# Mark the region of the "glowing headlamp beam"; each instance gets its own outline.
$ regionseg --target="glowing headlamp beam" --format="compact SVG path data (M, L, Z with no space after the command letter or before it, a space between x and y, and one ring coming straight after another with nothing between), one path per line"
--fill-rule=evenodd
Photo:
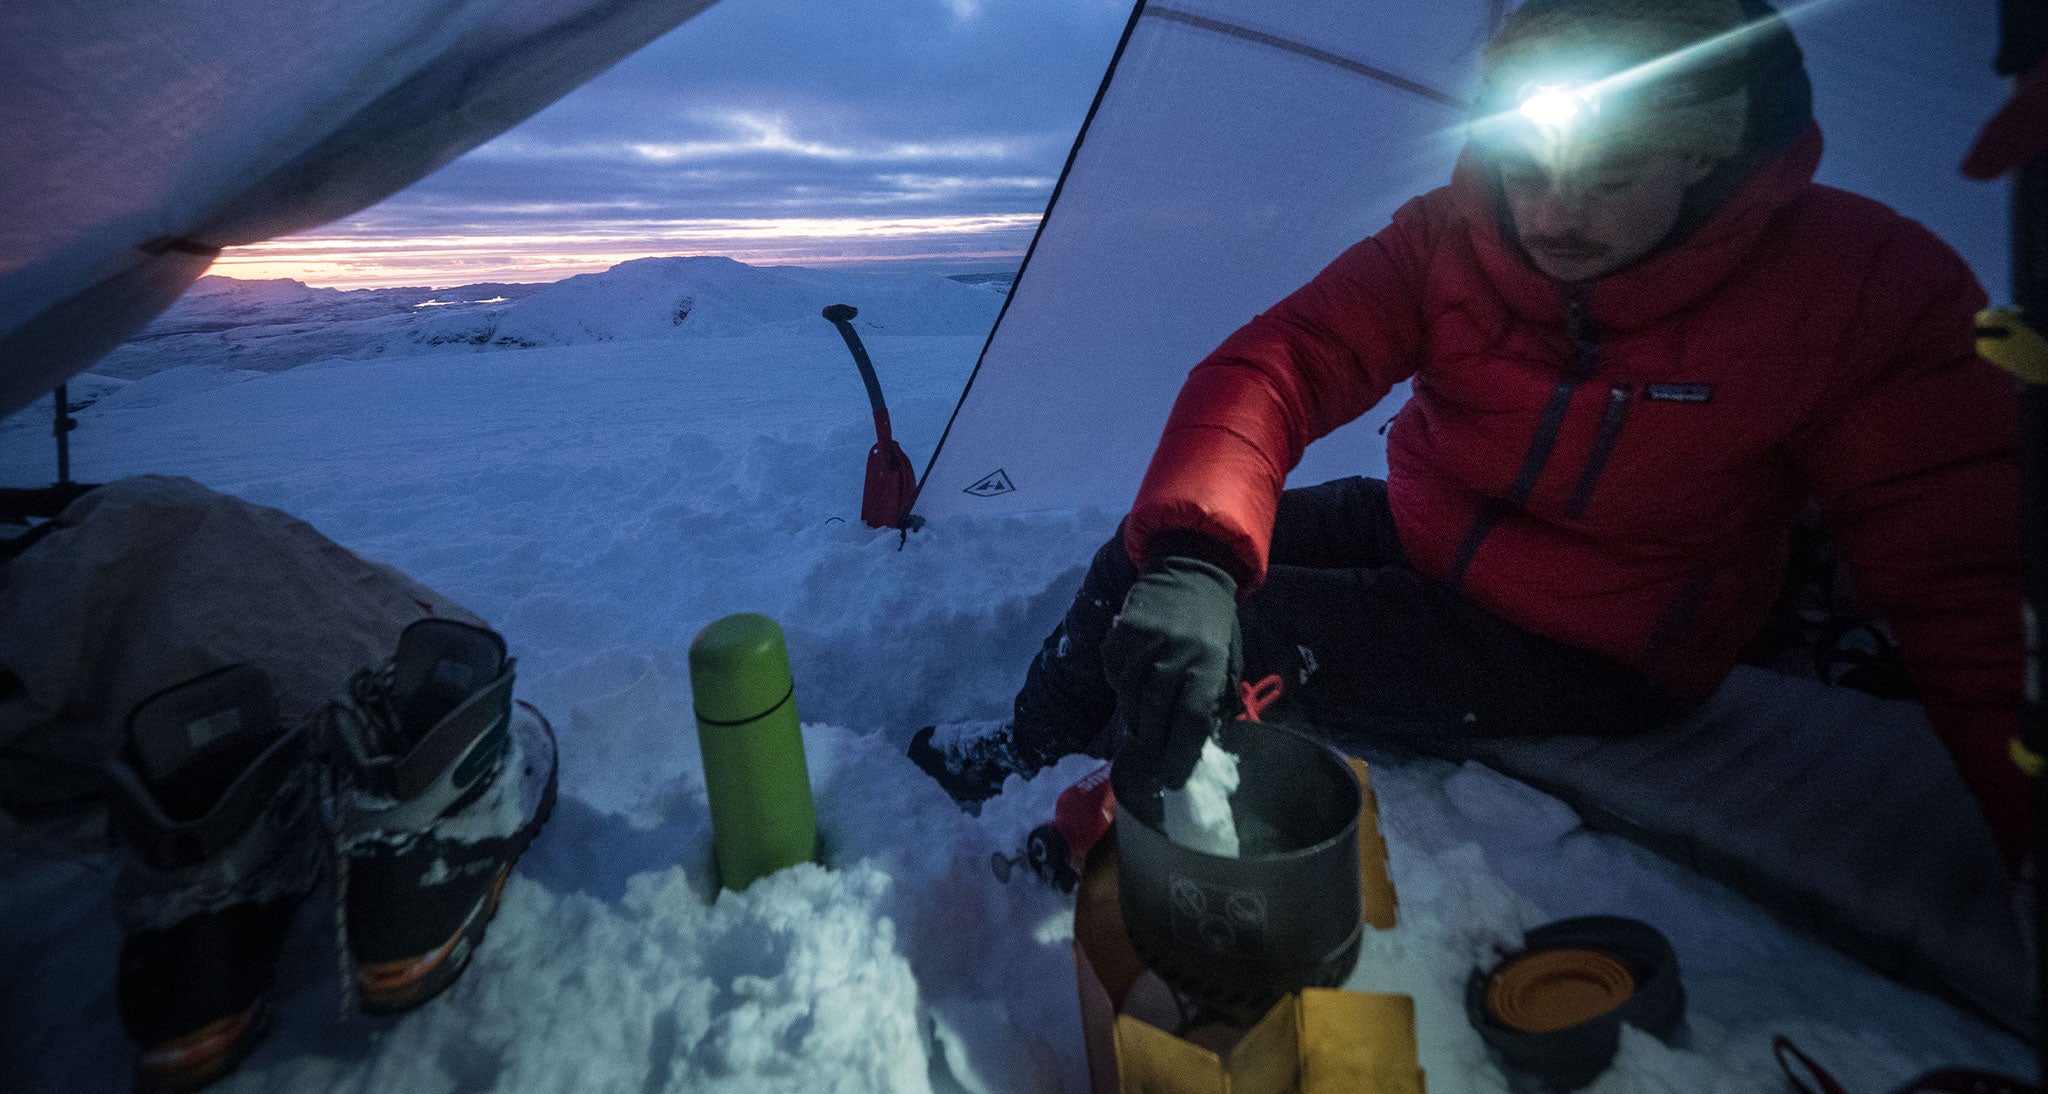
M1563 129L1571 125L1584 111L1577 96L1559 87L1547 86L1537 90L1522 101L1518 110L1524 118L1544 129Z
M1590 106L1606 95L1662 77L1710 56L1742 45L1768 29L1837 2L1833 0L1808 0L1784 4L1777 14L1758 19L1666 55L1648 61L1586 85L1570 88L1548 84L1533 91L1508 113L1477 120L1476 127L1490 127L1513 118L1532 123L1555 136L1584 118Z

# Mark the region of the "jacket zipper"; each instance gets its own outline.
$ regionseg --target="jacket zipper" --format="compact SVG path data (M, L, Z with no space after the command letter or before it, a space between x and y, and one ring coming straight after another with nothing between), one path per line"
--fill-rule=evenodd
M1631 388L1624 385L1611 386L1609 400L1593 448L1566 508L1566 516L1575 519L1582 517L1590 502L1598 480L1612 454L1630 405Z
M1457 591L1476 553L1501 519L1514 509L1526 505L1546 467L1577 387L1597 371L1600 346L1598 332L1590 323L1586 309L1586 290L1575 287L1565 288L1565 314L1567 333L1574 348L1574 374L1555 385L1530 447L1507 498L1488 498L1482 505L1459 546L1447 576L1448 585Z

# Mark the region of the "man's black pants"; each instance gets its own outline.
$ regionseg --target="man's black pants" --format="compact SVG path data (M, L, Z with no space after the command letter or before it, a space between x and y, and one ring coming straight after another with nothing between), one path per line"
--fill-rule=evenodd
M1685 707L1618 662L1526 632L1478 607L1409 567L1397 536L1383 481L1355 477L1283 492L1276 519L1267 581L1238 605L1247 681L1278 673L1285 688L1275 713L1335 738L1396 741L1445 735L1623 734L1667 720ZM1109 756L1116 746L1109 728L1117 702L1104 673L1100 645L1137 575L1120 534L1099 550L1063 621L1045 641L1016 700L1013 739L1020 753L1046 761L1074 750Z

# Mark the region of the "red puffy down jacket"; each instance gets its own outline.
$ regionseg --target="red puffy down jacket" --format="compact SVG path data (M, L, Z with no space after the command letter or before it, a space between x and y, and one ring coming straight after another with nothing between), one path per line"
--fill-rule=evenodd
M2025 844L2024 781L2006 756L2016 722L2022 673L2016 383L1975 354L1974 317L1986 298L1962 259L1929 231L1877 202L1812 182L1822 143L1815 127L1763 167L1680 245L1574 292L1528 265L1503 233L1480 168L1462 161L1451 185L1408 202L1386 229L1348 249L1313 280L1233 334L1188 376L1125 527L1128 545L1142 566L1161 531L1197 531L1229 547L1249 588L1263 577L1279 491L1307 444L1371 409L1399 380L1412 378L1412 396L1389 430L1389 495L1403 546L1416 568L1521 628L1631 663L1678 696L1702 700L1721 683L1766 617L1783 580L1791 520L1814 497L1861 590L1894 631L1933 722L2011 857Z

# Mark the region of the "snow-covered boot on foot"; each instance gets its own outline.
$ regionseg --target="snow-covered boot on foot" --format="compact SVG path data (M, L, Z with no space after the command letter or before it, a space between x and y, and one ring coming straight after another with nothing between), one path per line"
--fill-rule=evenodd
M1017 738L1012 721L970 721L922 727L913 737L907 749L909 757L955 799L972 812L978 812L980 803L1000 792L1011 773L1028 778L1073 749L1038 747Z
M499 634L452 620L428 619L408 625L390 662L355 675L346 698L329 705L323 729L330 788L328 820L335 842L341 926L360 1007L373 1013L394 1013L425 1003L456 980L483 939L514 864L548 819L556 794L556 743L551 727L531 706L512 702L513 666Z
M123 854L116 887L123 938L117 976L117 1004L124 1026L137 1045L136 1072L141 1090L193 1090L227 1074L249 1054L266 1030L269 988L295 911L318 879L324 851L315 804L315 779L301 731L280 732L274 695L267 677L253 666L237 664L151 696L131 712L124 752L108 769L111 830Z

